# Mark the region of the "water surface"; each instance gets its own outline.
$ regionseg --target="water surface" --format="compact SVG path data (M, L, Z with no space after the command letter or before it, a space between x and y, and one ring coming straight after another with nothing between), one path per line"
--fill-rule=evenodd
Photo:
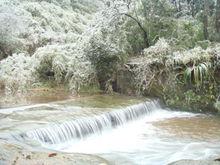
M131 97L118 95L116 96L99 96L80 97L64 101L31 105L0 109L0 138L12 143L16 143L24 146L28 150L43 150L47 149L70 153L83 153L96 155L104 158L113 164L136 165L161 165L183 159L212 159L220 157L220 120L219 116L191 113L171 110L162 108L156 100L153 105L147 103L152 102L148 99ZM80 132L82 136L78 136L72 135L79 130L83 132ZM89 134L83 136L85 133L84 127L88 129ZM49 140L51 135L55 137L53 143ZM74 131L70 129L76 129L77 125L81 128ZM98 125L93 121L96 117ZM80 120L80 124L75 122ZM147 110L143 110L144 106Z

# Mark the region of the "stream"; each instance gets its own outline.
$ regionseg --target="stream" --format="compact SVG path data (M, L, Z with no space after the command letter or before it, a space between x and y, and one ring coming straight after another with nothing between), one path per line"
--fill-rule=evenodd
M9 143L19 145L23 147L27 150L35 150L39 151L50 150L58 152L71 153L79 153L95 155L106 159L110 164L121 165L163 165L180 160L185 159L201 160L204 159L214 159L220 157L220 117L216 115L206 114L200 114L178 111L172 111L162 106L158 100L153 100L117 95L118 96L97 95L47 103L33 104L16 107L5 107L0 109L0 138Z

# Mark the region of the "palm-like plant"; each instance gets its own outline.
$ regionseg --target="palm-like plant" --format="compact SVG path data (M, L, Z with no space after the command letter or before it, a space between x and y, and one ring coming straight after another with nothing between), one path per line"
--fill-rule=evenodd
M209 77L210 73L210 65L211 67L210 63L201 63L197 65L193 65L192 67L187 67L185 71L184 72L184 78L185 82L192 84L194 84L198 87L202 85L207 78Z

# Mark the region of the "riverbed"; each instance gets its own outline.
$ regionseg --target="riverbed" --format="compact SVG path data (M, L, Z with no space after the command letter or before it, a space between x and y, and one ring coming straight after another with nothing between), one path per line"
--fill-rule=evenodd
M68 99L61 101L56 100L51 102L33 103L27 105L8 107L2 107L0 110L0 144L5 143L18 146L23 150L41 152L47 152L79 154L87 154L104 159L110 164L121 165L163 165L180 160L185 159L201 160L210 159L215 159L220 157L220 117L216 115L191 113L178 110L171 110L161 105L159 100L155 100L118 95L109 96L107 95L97 95L93 96L86 96Z

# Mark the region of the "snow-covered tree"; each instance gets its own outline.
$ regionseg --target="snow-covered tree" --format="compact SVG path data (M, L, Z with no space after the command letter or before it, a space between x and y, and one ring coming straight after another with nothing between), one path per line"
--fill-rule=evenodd
M21 38L18 36L25 32L25 25L23 22L22 18L17 15L16 14L12 8L8 6L0 6L0 23L1 21L0 28L0 60L3 58L5 58L15 52L20 50L23 44Z

